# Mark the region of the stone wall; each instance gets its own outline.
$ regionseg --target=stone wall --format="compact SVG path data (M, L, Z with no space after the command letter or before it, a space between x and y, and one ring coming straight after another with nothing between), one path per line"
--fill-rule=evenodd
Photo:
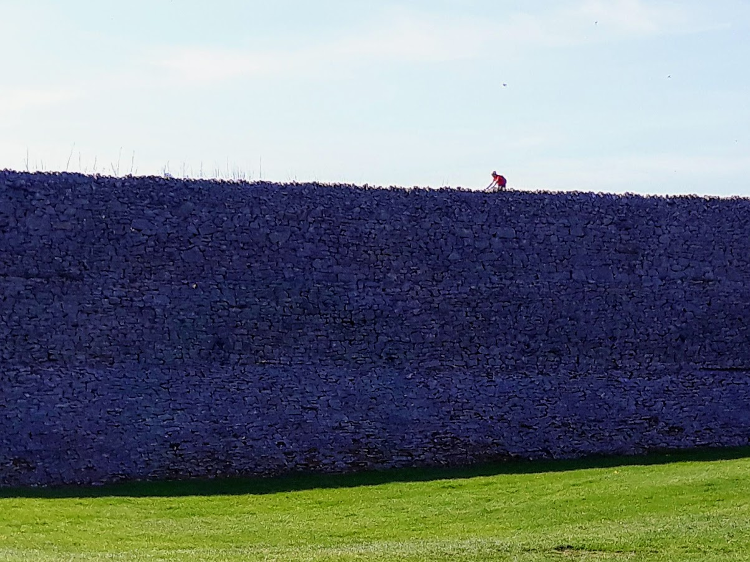
M403 466L459 464L509 458L572 457L591 454L636 453L653 449L747 445L750 435L750 199L509 192L489 194L459 190L366 189L353 186L245 184L154 178L111 178L66 174L30 174L0 171L0 485L48 485L133 479L279 474L298 471L346 471Z

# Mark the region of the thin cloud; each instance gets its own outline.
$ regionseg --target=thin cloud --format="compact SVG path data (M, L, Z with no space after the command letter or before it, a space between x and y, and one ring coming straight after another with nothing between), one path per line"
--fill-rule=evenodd
M203 47L169 48L157 58L156 65L183 80L194 82L212 82L241 77L287 74L317 73L325 69L376 63L416 64L448 62L472 58L481 54L487 40L485 33L478 23L469 20L457 22L435 17L418 17L412 14L403 14L384 25L341 36L328 41L307 46L303 49L259 51Z
M69 88L34 89L28 88L13 88L15 89L0 90L0 114L5 114L16 113L32 109L39 109L48 108L60 105L76 99L81 96L80 92Z
M331 56L339 56L344 60L362 59L368 60L414 62L448 62L473 58L480 54L488 41L486 27L478 22L470 19L456 20L419 15L403 14L389 25L378 28L366 33L346 37L321 50Z
M459 18L433 12L405 9L387 10L377 23L322 41L294 49L278 48L266 50L237 49L194 46L167 48L150 58L159 69L170 77L193 83L210 83L238 78L275 76L293 73L298 76L320 76L339 68L377 63L398 64L422 64L451 62L481 58L499 58L517 57L524 49L540 47L561 47L589 43L601 43L651 35L694 32L717 27L715 21L696 8L670 2L635 0L582 0L548 11L516 12L499 21L468 14Z
M287 56L283 53L266 54L205 47L186 47L188 48L168 49L155 64L157 66L189 82L212 82L245 76L258 75L280 70L286 65L284 60Z
M670 2L635 0L583 0L543 13L536 12L516 13L508 19L504 37L516 44L557 47L594 43L604 43L649 36L694 33L724 27L727 23L717 21L713 12L687 5Z
M650 35L680 28L690 23L690 16L684 9L672 4L655 2L647 4L641 0L586 0L579 10L581 14L587 16L588 23L592 22L596 24L622 34L633 35Z

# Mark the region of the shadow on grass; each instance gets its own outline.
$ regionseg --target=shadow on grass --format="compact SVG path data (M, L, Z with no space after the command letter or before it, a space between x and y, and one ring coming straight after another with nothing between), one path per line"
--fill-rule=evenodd
M295 474L271 478L230 478L207 480L158 481L131 482L97 486L72 486L45 488L0 488L0 498L92 498L115 497L166 497L234 495L258 495L320 489L350 488L395 483L422 482L503 475L572 471L577 470L631 466L663 465L681 462L704 462L750 458L750 447L720 449L698 449L686 451L662 452L639 456L590 457L571 460L544 460L536 461L514 460L505 462L464 467L442 468L411 468L364 472L352 474Z

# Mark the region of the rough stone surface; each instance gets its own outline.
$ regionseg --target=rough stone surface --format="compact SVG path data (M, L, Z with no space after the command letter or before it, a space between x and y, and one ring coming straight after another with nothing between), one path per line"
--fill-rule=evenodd
M34 174L0 171L0 485L50 485L138 479L280 474L297 471L348 471L387 467L459 464L516 457L531 458L643 452L651 449L747 445L750 434L750 200L509 192L490 194L458 190L378 189L310 184L241 184L156 178L109 178L67 174Z

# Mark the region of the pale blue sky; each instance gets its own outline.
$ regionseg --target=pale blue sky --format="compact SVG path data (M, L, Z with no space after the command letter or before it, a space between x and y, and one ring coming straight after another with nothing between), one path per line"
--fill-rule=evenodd
M130 173L161 173L167 166L172 175L248 176L277 181L316 181L382 185L485 188L493 168L507 176L510 188L750 196L750 0L568 0L546 1L434 0L396 1L332 0L313 1L147 0L0 0L0 168L26 169L36 169Z

